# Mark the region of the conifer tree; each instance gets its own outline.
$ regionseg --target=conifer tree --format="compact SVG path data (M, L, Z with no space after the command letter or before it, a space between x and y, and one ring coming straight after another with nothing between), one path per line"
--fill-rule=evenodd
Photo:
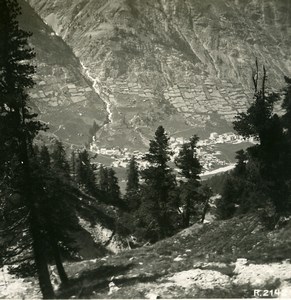
M114 203L118 203L120 199L120 188L118 184L118 179L115 172L112 168L109 168L108 171L108 195L110 200Z
M172 153L169 148L169 139L163 127L159 126L156 131L154 140L150 141L149 151L144 158L149 163L149 167L148 167L142 171L142 176L145 182L142 189L142 204L140 209L142 210L147 223L151 224L151 226L148 230L159 239L163 238L172 234L177 227L176 219L178 211L178 204L176 192L176 181L171 169L168 165Z
M137 162L135 156L132 156L129 163L127 173L127 181L126 190L127 192L132 191L137 191L139 188L139 172Z
M65 157L60 158L54 161L51 159L52 155L56 159L56 153L60 148L61 144L57 143L51 156L46 146L43 145L34 163L34 189L36 190L39 197L39 214L41 215L44 231L44 236L47 246L48 253L50 252L54 260L62 283L65 284L69 281L62 262L61 253L61 249L60 244L64 245L66 249L75 250L70 245L74 242L69 238L68 233L73 230L76 223L75 211L73 206L70 202L70 182L68 179L67 167L63 167L67 165ZM63 162L58 167L59 161ZM61 152L63 156L65 154Z
M7 209L12 208L10 194L16 195L19 200L18 210L22 207L26 210L26 217L23 219L27 220L29 235L31 239L32 250L41 289L44 298L54 298L54 292L51 284L48 270L47 259L44 249L41 221L38 213L37 204L37 196L32 189L32 178L31 161L33 154L32 142L38 131L44 129L41 123L35 119L36 116L29 107L29 97L27 93L27 89L31 88L34 84L32 77L34 73L34 67L30 64L30 60L34 58L35 54L29 46L27 41L31 34L20 29L17 18L20 13L20 8L16 0L1 0L0 5L0 117L0 154L3 164L1 168L1 178L4 179L1 183L1 190L3 193L2 202L3 200ZM14 229L16 225L15 222L10 229L15 233ZM24 251L20 244L20 252Z
M137 162L134 156L133 155L129 163L127 171L127 178L126 193L125 198L128 206L130 210L135 210L139 207L140 197L140 192L139 175L139 171Z
M102 165L101 165L99 169L99 189L104 192L108 192L109 189L108 184L108 169Z
M228 174L222 190L222 197L218 200L217 205L217 217L220 219L228 219L234 216L235 213L243 213L247 210L254 206L254 203L250 203L251 199L251 193L252 187L249 181L248 167L246 162L248 158L247 154L244 150L240 150L236 152L236 156L237 162L234 170ZM252 164L253 175L256 167Z
M53 146L53 150L51 155L52 163L52 167L59 175L63 177L63 179L69 181L70 179L70 167L66 154L65 149L61 141L57 140L56 140Z
M266 71L263 67L263 74L261 82L261 87L259 90L258 83L260 78L258 64L256 61L256 71L253 80L255 88L254 101L248 109L246 113L240 113L236 118L234 125L234 129L245 138L254 137L259 143L247 149L247 163L244 162L245 158L243 153L238 153L238 163L232 175L231 181L235 180L235 191L230 191L231 187L225 188L225 193L229 195L232 193L237 196L236 202L238 208L238 212L245 212L256 209L268 209L268 206L273 207L275 219L290 212L290 203L288 178L290 178L290 147L284 131L284 124L278 115L274 111L273 105L279 98L279 93L266 92ZM223 202L230 197L222 195ZM284 104L286 109L286 103Z
M96 170L95 166L91 163L91 159L87 150L85 148L83 151L79 152L78 157L76 169L76 178L79 185L84 187L86 191L92 195L96 193L97 186L96 181L95 170Z
M66 284L68 279L62 263L61 252L67 254L75 253L76 249L72 247L73 240L69 237L69 233L75 229L77 222L74 206L70 203L71 196L69 183L58 169L52 169L50 155L47 146L42 146L40 151L38 147L34 147L34 156L31 160L31 179L32 177L31 187L37 197L36 206L42 232L42 242L45 246L43 251L43 255L54 260L62 283ZM34 275L35 264L32 264L30 247L32 238L28 228L28 224L24 221L22 225L17 231L16 236L19 234L18 241L13 243L11 248L7 243L6 250L2 253L3 257L9 257L14 258L9 260L5 259L5 263L18 264L17 268L12 266L11 271L21 275ZM19 244L25 251L21 253L17 250ZM22 214L15 215L19 218ZM18 257L15 257L18 252Z
M233 217L236 209L236 198L237 196L235 192L235 187L233 179L229 176L226 180L226 181L223 188L222 194L222 198L218 200L217 204L216 215L217 213L217 218L223 220L228 219Z
M199 193L200 199L202 200L200 200L202 204L201 217L201 223L203 223L205 219L207 213L210 207L210 202L212 194L213 196L213 192L212 189L207 185L203 185L205 186L201 186Z
M282 107L285 111L284 115L282 117L282 121L284 129L284 133L287 142L284 145L285 150L284 152L284 156L283 165L281 169L285 170L284 171L284 176L285 178L289 196L287 209L290 214L291 210L291 78L285 76L284 80L285 78L286 87L284 90L284 97L282 105Z
M180 169L180 174L185 178L180 183L180 196L182 208L183 224L184 227L188 227L191 217L198 213L195 209L197 210L197 204L201 204L202 200L207 200L199 194L200 181L200 177L199 175L202 171L202 167L197 156L197 143L199 139L195 134L193 137L191 137L189 142L183 144L178 156L175 161L176 166Z

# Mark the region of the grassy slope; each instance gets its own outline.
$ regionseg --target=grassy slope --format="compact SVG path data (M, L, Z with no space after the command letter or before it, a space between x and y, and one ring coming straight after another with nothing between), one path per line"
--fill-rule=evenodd
M146 246L133 250L127 250L117 255L112 255L101 258L65 264L65 268L71 280L70 286L58 290L58 298L148 298L152 297L171 298L240 298L253 297L253 290L257 288L268 289L282 288L287 284L291 290L291 265L280 263L284 260L291 257L291 221L284 228L268 232L261 226L257 216L245 216L225 221L215 221L210 224L196 224L174 236L150 246ZM9 298L26 298L31 299L37 297L38 288L36 279L27 279L23 282L19 279L7 280L8 286L2 286L0 297ZM250 264L239 269L238 265L233 263L240 257L248 258ZM109 294L109 286L112 282L116 285ZM13 288L16 284L18 289L17 296Z
M264 230L255 216L247 216L222 222L216 221L211 224L195 225L172 237L159 242L154 245L126 251L114 256L109 256L100 260L90 261L67 265L67 269L70 276L75 278L71 287L60 291L60 296L64 298L74 295L80 298L144 298L151 290L158 290L162 297L174 297L183 298L192 296L199 297L236 297L250 296L251 288L247 286L239 286L232 284L226 289L221 286L221 291L216 289L215 294L213 290L207 289L193 291L176 285L172 292L170 287L163 290L169 283L169 276L179 272L190 270L204 269L204 272L211 272L207 279L213 272L221 277L225 275L232 277L234 268L233 262L240 257L244 257L255 263L269 263L289 258L291 254L291 223L282 229L270 233ZM108 285L112 280L120 289L108 295Z

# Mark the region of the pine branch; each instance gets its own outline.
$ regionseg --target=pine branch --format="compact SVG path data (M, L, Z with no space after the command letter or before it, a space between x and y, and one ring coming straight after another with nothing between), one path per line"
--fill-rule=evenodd
M1 236L5 236L9 235L8 231L9 232L13 231L21 225L23 225L23 222L27 221L27 220L29 216L29 212L27 215L23 217L23 218L13 225L9 227L4 230L0 230L0 234Z
M12 258L17 256L23 253L23 252L31 247L32 247L32 243L28 243L30 244L27 244L22 247L17 247L10 251L9 255L8 253L3 255L3 258L6 258L6 261L8 261ZM16 252L13 251L19 250L20 251ZM12 252L15 252L14 253L11 253Z
M11 266L12 265L19 264L28 260L32 260L35 258L32 256L27 256L29 257L24 257L20 259L18 259L11 261L7 260L3 262L3 264Z

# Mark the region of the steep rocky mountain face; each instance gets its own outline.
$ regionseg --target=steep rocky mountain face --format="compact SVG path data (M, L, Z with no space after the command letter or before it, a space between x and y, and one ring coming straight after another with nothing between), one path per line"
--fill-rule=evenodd
M94 88L106 106L107 124L99 130L96 137L99 145L116 145L137 148L144 148L156 127L161 123L174 136L189 136L196 132L203 137L213 131L229 132L234 115L245 110L252 98L252 70L256 56L260 65L264 64L268 71L268 86L273 89L280 89L284 82L283 75L291 76L291 2L287 0L146 0L84 0L64 1L28 0L29 3L48 25L70 46L74 54L81 62L84 74L92 81ZM93 92L88 90L87 94L82 91L87 83L83 78L75 79L76 88L70 85L67 89L79 93L80 98L88 96L91 100L77 102L74 106L82 106L84 116L99 119L102 111L99 98L93 96ZM50 68L51 80L65 84L64 67L59 69L59 73ZM74 56L67 47L60 61ZM60 58L46 51L54 59ZM51 123L55 122L55 117L51 115ZM74 71L80 73L80 65ZM52 36L51 40L60 39L56 36ZM74 73L72 63L70 74ZM58 107L58 102L51 102ZM67 115L67 122L72 122Z
M78 59L67 44L59 37L55 33L50 27L45 24L42 20L26 2L20 1L22 8L22 15L20 18L20 26L33 34L30 41L36 52L36 60L32 63L36 66L35 87L31 92L32 104L39 114L40 118L48 124L51 132L62 138L65 143L81 145L88 141L88 132L94 121L101 125L106 119L106 115L104 103L95 92L90 81L84 76L82 68Z

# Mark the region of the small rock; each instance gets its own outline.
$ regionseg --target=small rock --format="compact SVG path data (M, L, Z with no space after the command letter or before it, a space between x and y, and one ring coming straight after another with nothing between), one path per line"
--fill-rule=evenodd
M236 264L245 265L246 265L248 261L247 260L246 258L238 258L236 262Z
M177 261L176 262L184 260L181 256L180 258L180 255L176 257L173 261Z
M236 274L240 273L242 270L243 269L247 266L247 259L243 258L238 258L235 264L235 268L233 272Z
M153 300L154 299L159 299L159 295L152 293L148 293L146 296L146 298Z
M115 292L119 290L120 288L115 285L114 282L110 282L109 285L109 290L108 295L110 295Z
M281 262L284 264L290 264L291 262L291 260L290 259L286 259Z
M202 262L198 262L194 264L193 265L194 270L195 268L199 268L203 267L204 264Z

